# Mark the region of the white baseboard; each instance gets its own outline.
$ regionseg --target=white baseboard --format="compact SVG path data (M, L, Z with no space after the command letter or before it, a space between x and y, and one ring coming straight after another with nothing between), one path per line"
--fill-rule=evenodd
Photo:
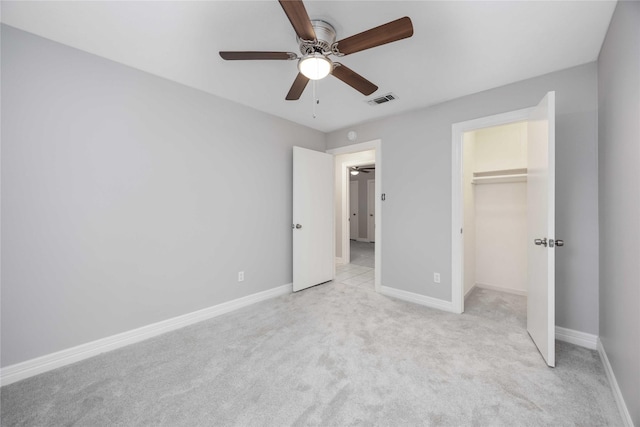
M595 335L578 331L556 326L555 329L555 335L557 340L563 341L593 350L597 350L597 345L598 337Z
M582 332L560 327L555 327L556 339L562 341L584 347L593 350L597 350L600 356L616 402L622 419L626 427L633 427L633 423L625 402L602 343L598 336Z
M476 284L474 284L465 294L464 296L465 302L472 292L476 287Z
M601 340L598 337L597 342L597 350L603 363L607 377L613 392L614 398L618 407L623 422L626 427L633 427L634 425L631 417L618 384L616 378Z
M451 302L431 297L385 286L380 286L380 293L387 296L418 304L429 307L449 312L455 312Z
M174 330L212 318L247 306L264 300L292 293L292 284L287 284L203 309L111 336L53 353L2 368L0 372L0 385L6 385L67 365L113 350L151 338L170 331Z
M499 286L492 285L479 283L476 283L475 286L486 289L491 290L502 292L509 293L522 296L527 296L527 291L501 287Z

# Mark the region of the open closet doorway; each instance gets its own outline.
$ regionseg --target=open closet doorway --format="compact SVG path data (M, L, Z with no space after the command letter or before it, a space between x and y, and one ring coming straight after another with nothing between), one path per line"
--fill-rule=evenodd
M464 268L463 275L465 312L526 328L527 262L527 121L512 123L465 132L463 136L463 228L464 232L463 247Z
M381 159L380 147L382 143L378 140L329 150L327 152L334 155L335 163L335 204L336 280L349 285L364 287L379 292L381 284Z
M459 314L465 311L465 294L472 296L474 287L493 292L526 293L525 328L548 366L555 367L555 249L565 244L556 238L555 223L555 92L548 92L537 105L531 108L458 123L452 125L452 305ZM479 279L479 261L487 259L489 274ZM485 229L478 231L480 215L487 224ZM497 248L498 239L510 248ZM516 212L525 210L526 222ZM503 188L487 186L491 184L502 184ZM506 283L500 276L511 275ZM526 178L526 187L519 186ZM481 283L482 279L495 283ZM506 135L504 141L497 137Z

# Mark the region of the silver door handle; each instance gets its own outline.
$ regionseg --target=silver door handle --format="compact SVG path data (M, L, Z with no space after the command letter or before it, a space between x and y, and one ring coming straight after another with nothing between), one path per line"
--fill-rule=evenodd
M300 224L296 224L295 227L297 229L301 229L302 227L302 225Z
M555 243L556 246L559 247L563 247L564 245L564 241L562 240L556 240Z
M544 239L535 239L534 241L535 245L541 245L547 247L547 238L542 238Z

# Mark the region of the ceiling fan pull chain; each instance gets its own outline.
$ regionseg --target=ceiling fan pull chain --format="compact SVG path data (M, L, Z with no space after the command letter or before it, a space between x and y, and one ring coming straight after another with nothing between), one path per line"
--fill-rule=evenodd
M319 102L318 98L317 100L316 89L316 80L312 80L313 98L313 117L315 120L316 116L316 106Z

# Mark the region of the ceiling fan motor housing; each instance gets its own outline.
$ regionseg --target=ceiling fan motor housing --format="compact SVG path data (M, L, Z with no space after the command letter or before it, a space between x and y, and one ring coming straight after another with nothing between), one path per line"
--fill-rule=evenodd
M319 20L312 20L311 22L316 35L316 41L301 40L298 36L297 40L299 44L300 51L303 55L307 55L315 53L321 53L325 55L332 53L332 46L336 40L336 32L333 26L325 21Z

